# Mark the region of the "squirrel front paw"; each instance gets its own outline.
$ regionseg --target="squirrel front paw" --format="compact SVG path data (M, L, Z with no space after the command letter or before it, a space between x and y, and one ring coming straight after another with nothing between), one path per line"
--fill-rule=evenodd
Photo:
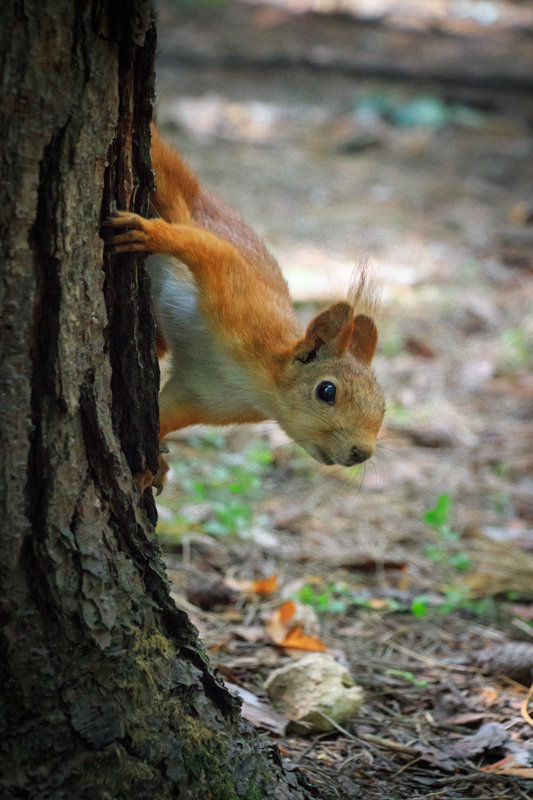
M168 447L160 442L160 448L158 460L158 471L155 476L149 469L135 475L134 479L139 489L141 494L151 486L156 490L156 495L161 494L166 482L166 474L169 470L169 466L162 453L168 453Z
M162 453L168 453L168 448L166 445L160 444L160 449L158 465L158 472L154 479L152 484L156 491L156 495L160 495L166 483L166 474L169 469L169 465Z
M115 253L126 252L150 252L152 249L150 240L149 221L134 213L125 211L114 211L101 225L101 234L109 246Z

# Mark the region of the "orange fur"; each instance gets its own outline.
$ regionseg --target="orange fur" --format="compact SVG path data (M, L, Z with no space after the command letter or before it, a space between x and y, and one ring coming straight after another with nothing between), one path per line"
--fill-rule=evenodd
M160 396L161 435L195 423L224 424L274 419L319 462L352 465L372 456L384 409L384 399L370 367L377 342L377 330L370 316L356 312L364 303L364 271L350 301L339 301L316 316L302 333L285 281L278 266L256 233L230 208L199 185L198 180L176 152L153 130L152 156L156 188L151 201L158 218L148 220L128 212L116 212L105 224L112 234L111 244L115 252L145 251L153 255L146 261L151 278L158 333L157 348L159 356L167 346L172 352L171 374Z

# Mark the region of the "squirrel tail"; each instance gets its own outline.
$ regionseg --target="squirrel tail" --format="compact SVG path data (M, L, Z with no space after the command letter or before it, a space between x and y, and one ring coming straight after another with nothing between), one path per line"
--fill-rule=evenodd
M152 124L152 140L151 153L152 165L155 175L155 181L156 189L151 198L151 202L157 216L171 223L191 223L194 208L198 201L200 194L200 188L198 180L193 172L185 163L174 149L160 138L156 128Z

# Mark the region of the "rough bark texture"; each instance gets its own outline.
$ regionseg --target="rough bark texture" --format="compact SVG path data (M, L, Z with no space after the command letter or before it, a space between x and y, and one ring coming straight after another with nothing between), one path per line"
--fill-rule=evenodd
M9 0L3 7L0 47L4 80L0 129L2 144L0 202L2 269L0 280L0 468L0 706L0 797L10 798L220 798L303 797L293 776L285 776L240 721L238 704L209 669L191 624L172 602L153 527L155 511L150 491L139 497L132 475L157 466L157 375L147 282L143 267L125 256L102 267L103 245L98 235L98 220L114 206L146 210L151 177L148 158L155 38L149 2L86 3L81 0Z

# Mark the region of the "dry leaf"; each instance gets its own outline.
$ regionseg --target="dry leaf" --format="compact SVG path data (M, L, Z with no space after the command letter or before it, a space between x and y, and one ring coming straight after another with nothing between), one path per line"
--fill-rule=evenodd
M230 691L234 692L241 698L242 702L241 714L243 718L249 721L256 727L263 728L271 731L281 736L285 734L288 719L279 714L275 710L265 703L261 702L257 696L248 690L234 684L226 681L226 686Z
M256 643L266 639L263 626L259 625L239 625L233 627L231 632L236 636L245 641L251 643Z
M416 356L423 358L435 358L435 352L428 345L421 341L417 339L413 338L407 338L404 343L405 349L410 353Z
M508 742L509 738L508 732L502 724L497 722L488 722L481 726L477 732L458 741L453 746L452 751L454 755L464 758L470 758L483 752L483 751L501 747Z
M187 599L196 606L205 611L209 611L218 606L226 606L234 603L237 595L235 589L231 587L224 581L218 578L204 577L203 581L198 578L189 581L187 588Z
M272 575L266 578L255 580L241 580L233 578L225 578L223 583L232 590L247 593L267 594L271 593L277 589L277 575Z
M506 775L525 778L533 778L533 767L530 767L515 763L515 754L510 754L499 761L485 767L480 768L485 772L495 774Z
M310 651L323 652L326 650L326 645L319 639L306 635L299 626L289 632L281 643L281 646L294 649Z
M495 705L500 701L500 696L497 690L493 687L484 687L481 691L473 701L475 705L479 704L485 707L490 707Z
M368 602L369 607L373 609L378 611L382 610L386 610L390 608L390 598L381 598L375 597L377 598L371 598Z
M287 601L274 612L266 625L267 631L274 642L282 647L322 652L326 649L325 644L318 638L319 624L315 613L310 606L292 601Z
M273 592L277 589L277 575L272 575L268 577L260 580L253 581L253 591L259 594L269 594Z
M295 616L296 612L296 604L292 601L286 601L279 609L279 616L281 623L285 625Z
M268 633L273 641L277 644L280 644L286 636L288 631L288 623L295 612L295 607L293 601L288 601L275 611L267 622L266 626Z

